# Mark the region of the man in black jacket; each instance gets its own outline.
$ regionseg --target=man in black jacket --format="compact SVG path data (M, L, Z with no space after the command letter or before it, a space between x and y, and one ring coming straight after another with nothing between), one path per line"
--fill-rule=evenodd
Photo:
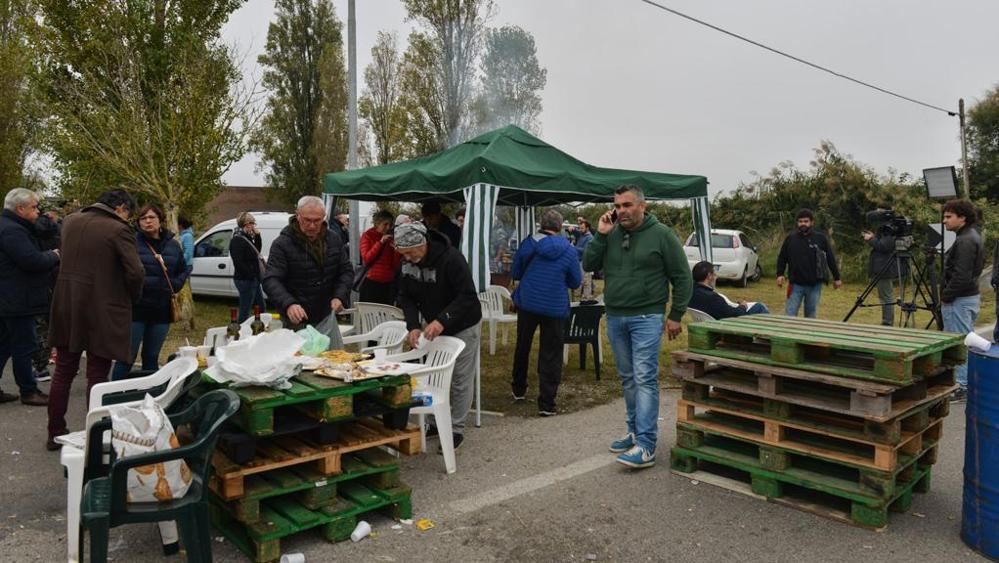
M942 305L941 309L945 331L965 335L974 330L974 324L980 309L980 296L978 286L978 279L983 269L984 259L983 243L980 235L974 226L977 220L977 211L969 201L955 199L943 204L943 222L946 229L957 233L956 239L946 253L941 298ZM960 387L955 394L955 399L959 400L964 397L967 387L967 365L963 364L955 368L956 380Z
M59 261L59 250L42 250L32 228L39 215L39 198L33 191L16 187L6 195L0 221L0 374L8 359L12 357L14 377L20 392L20 399L23 404L37 406L48 405L48 396L38 389L32 364L32 356L38 345L36 333L36 317L49 308L49 276ZM16 400L18 397L0 392L0 403Z
M901 264L897 259L892 266L885 270L895 251L895 238L885 225L874 232L865 230L861 233L866 243L871 249L868 272L871 281L879 274L883 274L877 284L878 298L882 306L882 326L890 326L894 325L894 309L895 305L894 284L900 277L899 267ZM869 217L880 216L892 209L890 205L879 205L876 211L868 215ZM901 275L907 275L907 271L902 271Z
M304 196L298 202L296 213L271 245L263 285L271 302L276 305L286 326L297 328L306 323L318 324L333 311L340 312L348 301L353 272L348 252L336 228L328 228L324 203L317 196Z
M721 319L756 314L768 314L769 310L763 303L757 302L750 304L743 299L736 305L732 305L720 294L715 291L717 279L712 262L700 261L692 269L692 274L694 285L691 299L688 304L688 308L692 308L707 314L716 319Z
M429 229L435 230L445 235L447 239L453 247L460 249L462 233L461 228L449 219L447 215L443 213L440 204L435 202L430 202L422 205L421 210L424 225Z
M427 340L432 340L440 335L457 337L465 343L465 347L457 359L453 371L451 389L451 410L454 447L458 448L462 442L466 419L474 395L474 376L479 358L481 307L471 273L463 255L439 232L427 229L421 223L410 223L397 226L394 231L395 247L403 258L399 280L399 302L404 312L411 346L416 347L421 336ZM421 323L421 317L428 322L424 327Z
M803 299L805 304L805 317L815 319L823 285L832 276L834 289L839 289L842 283L834 254L824 234L813 229L813 215L810 209L803 208L796 214L797 230L786 237L782 245L777 262L777 284L781 289L789 277L792 287L785 305L785 315L796 317ZM788 272L788 278L784 278L785 268Z

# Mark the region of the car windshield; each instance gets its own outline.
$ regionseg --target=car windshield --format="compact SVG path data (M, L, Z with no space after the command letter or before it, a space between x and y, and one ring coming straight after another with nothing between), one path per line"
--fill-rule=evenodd
M711 236L711 242L712 248L734 248L733 237L729 235L713 234ZM688 241L687 246L699 246L698 237L696 233L692 235Z

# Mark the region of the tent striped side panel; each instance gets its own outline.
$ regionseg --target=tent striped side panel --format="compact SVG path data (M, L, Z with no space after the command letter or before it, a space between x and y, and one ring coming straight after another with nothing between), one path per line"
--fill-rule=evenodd
M497 186L481 183L463 189L466 205L466 216L462 236L462 251L467 260L478 292L484 291L490 284L489 260L490 256L490 234L499 190Z

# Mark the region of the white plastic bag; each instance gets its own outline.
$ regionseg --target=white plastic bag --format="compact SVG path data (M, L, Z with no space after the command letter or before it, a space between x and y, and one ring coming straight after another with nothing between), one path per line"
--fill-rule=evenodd
M287 328L271 332L267 332L241 339L216 350L217 362L205 370L206 374L219 382L229 382L235 386L265 386L280 389L285 389L291 386L289 380L301 371L301 358L295 355L305 340Z
M139 407L125 406L109 408L112 424L112 444L118 459L132 456L171 449L179 446L172 424L160 405L148 393ZM173 460L129 469L127 476L127 502L149 502L166 501L182 497L188 490L193 476L184 460Z

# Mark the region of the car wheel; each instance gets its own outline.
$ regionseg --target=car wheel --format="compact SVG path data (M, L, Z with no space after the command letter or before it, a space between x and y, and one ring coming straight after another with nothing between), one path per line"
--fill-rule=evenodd
M743 288L748 287L748 265L744 270L742 275L738 282L738 286Z
M762 278L763 272L761 267L758 263L755 269L753 276L750 277L750 281L757 282Z

